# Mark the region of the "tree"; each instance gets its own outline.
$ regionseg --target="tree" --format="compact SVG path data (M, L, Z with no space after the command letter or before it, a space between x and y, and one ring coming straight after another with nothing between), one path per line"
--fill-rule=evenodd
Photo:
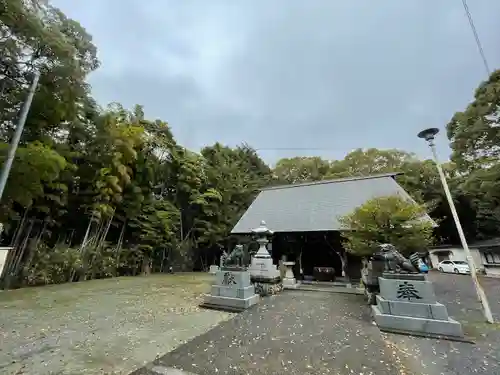
M292 158L287 158L281 159L277 162L273 172L274 176L278 183L292 184L296 183L322 180L329 171L330 167L329 162L318 157L296 157Z
M433 224L426 217L425 209L421 206L397 196L387 196L373 199L356 208L353 212L339 219L346 231L342 233L346 240L345 244L347 251L360 256L370 256L376 249L377 244L386 243L391 243L404 254L408 254L412 252L425 250L432 242L432 234Z
M38 199L44 197L45 199L58 200L59 198L53 194L49 194L46 188L51 184L57 181L61 172L68 166L66 160L53 150L39 142L34 142L18 149L8 181L2 205L0 218L4 223L15 216L15 210L18 206L25 208L32 207L33 203ZM0 143L0 161L3 165L7 152L7 145ZM57 186L52 185L53 189Z
M457 112L450 121L447 126L448 136L451 142L451 146L453 151L452 160L456 162L462 172L470 172L479 168L487 167L498 162L500 155L500 128L498 123L500 114L500 69L491 74L488 80L480 84L475 93L474 99L463 112Z
M365 176L384 173L403 172L405 166L409 163L418 161L415 155L404 151L394 149L384 150L380 150L373 148L364 150L358 149L353 151L346 155L344 159L332 162L327 178L337 178L357 176Z
M477 214L477 226L478 237L486 238L498 236L498 228L500 224L500 165L499 161L500 153L500 128L499 124L500 112L500 69L491 74L488 80L481 83L475 92L474 99L463 112L456 112L447 126L447 130L453 152L452 157L463 177L459 187L463 193L470 197L473 207Z
M88 74L98 67L97 50L85 29L44 0L0 0L0 158L4 158L19 112L35 70L41 71L41 80L33 101L8 183L2 201L0 218L6 229L2 238L3 244L15 247L6 263L7 274L17 285L54 283L96 278L164 271L169 265L185 270L203 269L218 257L222 248L234 245L231 230L262 188L272 184L295 183L391 172L405 172L395 178L440 225L434 232L441 241L458 241L453 223L433 161L419 159L413 154L400 150L357 149L340 160L331 161L317 157L293 157L280 160L272 170L249 145L227 146L217 143L194 153L177 143L167 121L147 119L143 107L138 105L128 109L116 102L102 108L97 104L86 81ZM497 233L500 203L498 179L496 111L498 100L498 74L494 74L476 93L476 104L453 120L449 128L453 137L454 162L444 164L458 209L468 238ZM397 212L388 219L404 222L401 212L408 212L393 202L393 206L378 209L377 225L385 225L384 212ZM402 248L407 245L396 242L409 228L403 227L378 236L376 240L390 240ZM351 232L353 245L373 241L376 230ZM368 239L358 238L365 231ZM418 232L410 235L416 241Z
M97 51L91 40L90 35L75 21L68 18L58 9L41 0L1 0L0 5L0 48L2 52L0 59L1 80L0 85L0 120L4 136L8 138L13 129L14 121L26 95L26 90L32 80L35 69L40 71L41 75L37 93L34 97L23 139L27 141L40 140L48 140L62 129L66 123L69 127L81 112L81 103L88 96L90 88L85 81L87 74L97 68L99 64L96 55Z

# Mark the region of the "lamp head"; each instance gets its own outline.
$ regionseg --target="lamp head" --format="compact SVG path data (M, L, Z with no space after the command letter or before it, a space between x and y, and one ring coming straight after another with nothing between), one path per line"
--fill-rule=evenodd
M439 132L439 129L437 128L428 128L418 133L418 137L427 140L425 141L430 141L434 140L435 135Z

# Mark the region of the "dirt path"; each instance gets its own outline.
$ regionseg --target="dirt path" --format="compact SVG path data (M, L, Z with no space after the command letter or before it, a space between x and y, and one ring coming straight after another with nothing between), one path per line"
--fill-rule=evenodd
M197 307L201 293L206 292L212 278L204 273L111 279L0 292L0 374L34 374L38 375L53 374L126 374L215 326L220 322L230 318L232 314L202 310Z

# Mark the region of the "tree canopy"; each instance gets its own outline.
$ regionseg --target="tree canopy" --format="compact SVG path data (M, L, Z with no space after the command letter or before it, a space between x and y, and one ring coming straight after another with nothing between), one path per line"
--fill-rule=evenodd
M344 236L346 240L345 246L348 251L359 256L368 256L377 250L377 245L383 243L391 243L404 254L409 254L416 251L425 251L433 241L432 235L433 223L426 219L426 212L425 208L406 199L396 196L373 198L357 208L353 212L339 219L341 223L346 229Z
M400 150L357 149L341 160L328 160L318 157L295 157L278 160L274 168L267 165L253 148L245 144L233 146L216 143L199 150L189 150L178 144L166 119L149 119L140 104L128 109L116 102L102 107L94 99L87 81L88 74L98 68L97 49L87 31L77 22L43 0L0 0L0 161L4 162L10 140L35 69L42 73L0 207L0 221L4 223L3 244L12 246L4 275L4 283L25 284L54 283L113 276L165 271L168 267L187 270L201 269L210 264L231 241L230 231L263 186L390 172L405 172L396 179L430 214L440 225L434 232L440 242L458 241L433 161L419 159L416 155ZM498 148L499 71L477 89L474 100L465 111L456 114L448 126L453 153L452 161L444 165L468 238L481 238L498 234L500 211Z
M490 75L489 79L481 83L475 92L473 101L462 111L456 113L446 127L453 151L452 158L462 176L459 182L459 189L470 198L472 207L476 215L476 229L480 237L486 237L498 236L498 230L500 223L500 129L499 121L500 115L500 69Z

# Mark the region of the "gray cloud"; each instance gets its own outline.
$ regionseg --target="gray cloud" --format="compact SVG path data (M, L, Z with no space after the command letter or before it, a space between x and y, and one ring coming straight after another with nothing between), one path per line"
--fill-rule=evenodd
M292 151L262 150L261 155L270 162L280 157L304 154L340 158L356 147L401 148L427 156L426 146L414 136L424 126L435 126L443 128L455 111L463 108L472 97L474 89L485 76L461 3L453 0L358 1L248 0L244 1L160 0L91 0L76 3L69 0L58 0L52 2L81 23L92 34L99 49L102 67L90 77L96 97L102 102L118 101L129 107L139 102L144 105L148 116L161 118L171 123L178 142L195 149L217 141L233 145L245 141L257 148L322 148L331 150ZM469 4L491 66L498 67L500 60L500 27L494 15L500 14L500 1L485 0ZM444 133L439 142L442 156L447 158L449 151Z

